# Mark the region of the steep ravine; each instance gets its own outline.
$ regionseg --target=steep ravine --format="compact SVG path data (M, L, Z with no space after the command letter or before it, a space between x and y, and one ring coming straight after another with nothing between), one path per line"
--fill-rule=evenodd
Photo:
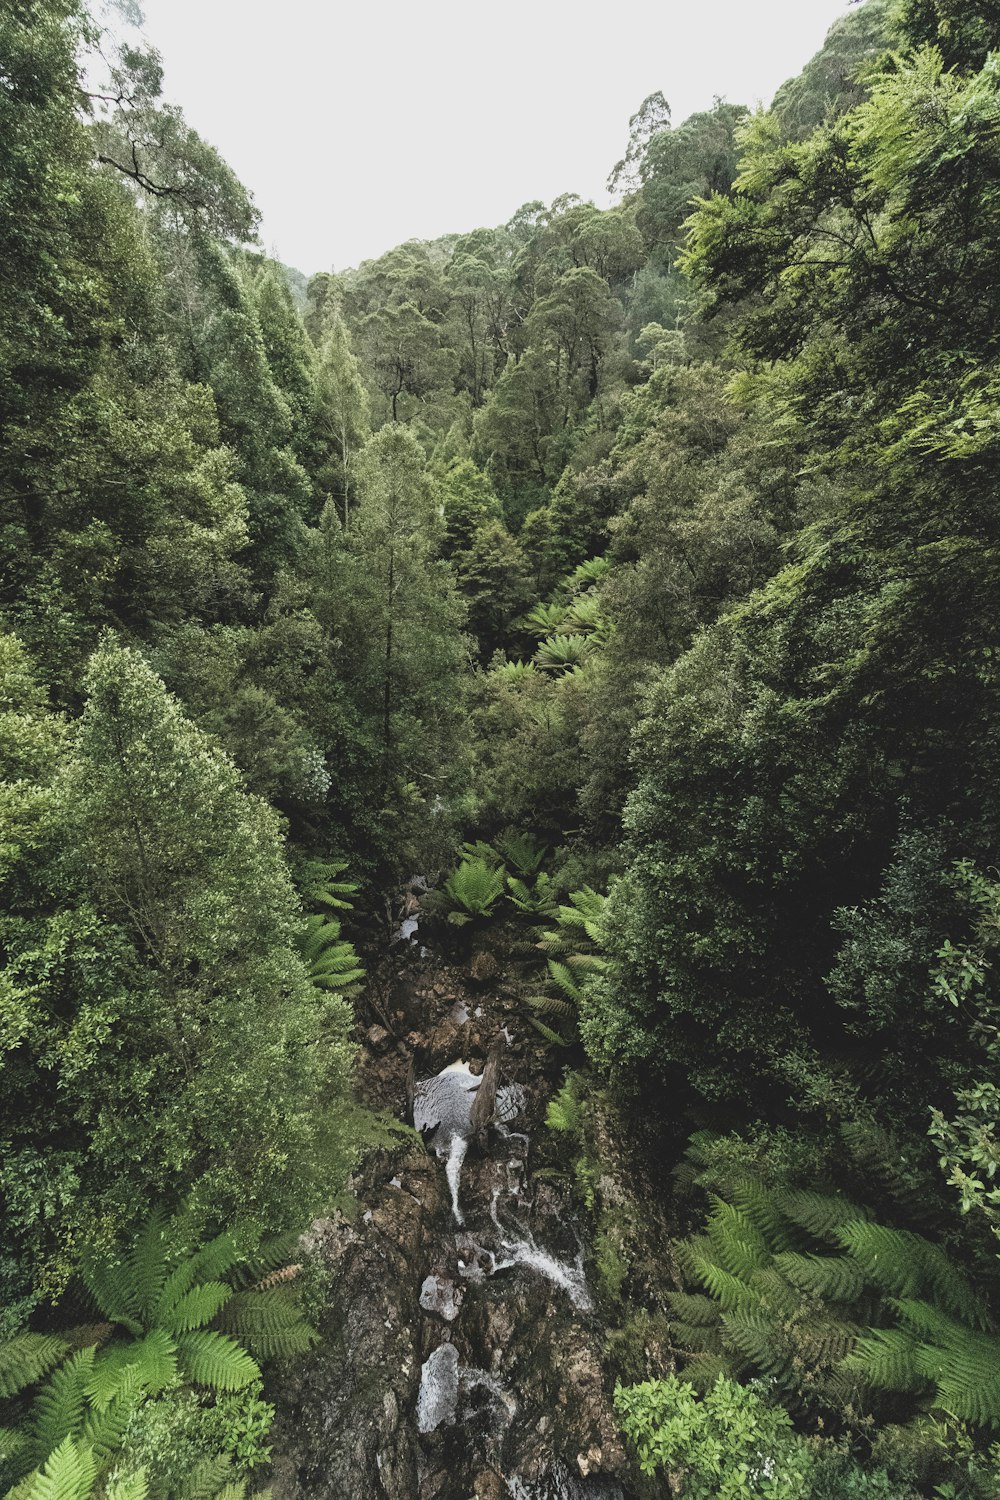
M360 1087L366 1104L410 1120L412 1099L427 1140L370 1152L352 1185L358 1207L314 1225L314 1245L333 1274L332 1304L318 1351L293 1373L280 1397L273 1479L275 1500L309 1496L354 1500L633 1500L628 1464L618 1435L585 1237L566 1182L535 1170L547 1101L558 1086L563 1064L534 1037L501 954L483 947L450 962L424 949L410 928L373 969L369 998L359 1005ZM494 1121L478 1131L468 1122L477 1095L497 1085Z

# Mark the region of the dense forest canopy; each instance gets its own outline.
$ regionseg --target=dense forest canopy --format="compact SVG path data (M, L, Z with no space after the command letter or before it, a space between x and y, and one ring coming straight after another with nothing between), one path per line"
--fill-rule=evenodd
M162 93L157 55L104 34L81 0L19 0L0 11L0 1175L1 1478L13 1496L142 1495L182 1382L210 1390L154 1494L183 1495L193 1466L225 1449L215 1495L253 1467L233 1435L258 1419L261 1360L308 1345L290 1300L222 1322L225 1301L281 1260L268 1246L330 1207L363 1143L387 1128L353 1102L351 993L363 970L340 925L356 897L369 919L400 878L420 870L464 922L510 908L562 926L549 947L548 1035L573 1065L557 1117L584 1136L587 1092L610 1098L647 1148L677 1164L678 1289L660 1313L681 1379L621 1384L620 1419L651 1485L674 1473L682 1495L990 1500L1000 1485L1000 1097L996 973L1000 928L1000 526L996 498L1000 429L1000 14L991 0L867 0L838 20L821 52L760 112L723 100L679 123L661 93L637 107L605 210L572 196L522 205L506 224L398 246L352 270L305 277L262 253L251 194ZM740 1476L739 1423L771 1454L767 1490ZM87 1287L105 1322L142 1345L79 1339ZM646 1336L623 1315L618 1348Z

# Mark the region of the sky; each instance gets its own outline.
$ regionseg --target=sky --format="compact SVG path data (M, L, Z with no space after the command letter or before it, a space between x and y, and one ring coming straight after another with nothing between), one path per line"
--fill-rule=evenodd
M769 102L778 86L819 49L829 25L849 8L846 0L616 0L597 9L569 0L366 0L142 0L148 37L163 55L166 99L181 106L190 124L218 149L257 199L265 249L306 273L353 266L409 238L426 239L504 222L525 202L573 192L604 206L606 178L627 144L629 117L650 92L663 90L676 124L720 95L734 102Z

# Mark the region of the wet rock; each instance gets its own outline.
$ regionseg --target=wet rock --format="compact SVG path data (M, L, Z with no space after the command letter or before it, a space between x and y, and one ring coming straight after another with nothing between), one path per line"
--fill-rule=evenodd
M419 1434L430 1434L443 1425L453 1425L457 1417L459 1386L458 1351L452 1343L439 1345L422 1365L416 1412L416 1424Z
M423 1282L419 1300L421 1308L441 1316L446 1322L452 1322L458 1317L464 1297L464 1288L457 1286L452 1279L430 1274Z

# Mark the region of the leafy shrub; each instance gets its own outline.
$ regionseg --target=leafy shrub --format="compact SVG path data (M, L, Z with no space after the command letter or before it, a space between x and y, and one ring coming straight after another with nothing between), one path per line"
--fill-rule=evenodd
M767 1403L759 1392L721 1376L701 1399L689 1384L674 1377L616 1389L615 1402L625 1435L637 1453L640 1469L646 1476L679 1474L682 1500L807 1500L812 1463L807 1444L794 1433L788 1412Z

